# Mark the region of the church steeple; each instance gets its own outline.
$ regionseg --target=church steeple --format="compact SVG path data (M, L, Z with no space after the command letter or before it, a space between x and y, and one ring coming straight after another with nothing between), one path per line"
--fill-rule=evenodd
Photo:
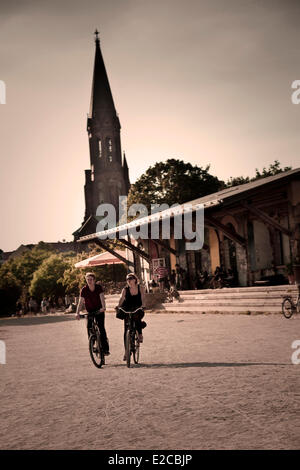
M95 33L95 54L94 67L92 87L89 117L90 118L103 115L105 112L109 111L116 114L114 103L108 79L107 74L102 55L100 45L99 34L96 28Z
M84 221L84 230L91 232L93 227L87 227L86 221L91 220L95 221L96 211L99 204L104 203L109 203L115 206L118 220L118 201L119 196L128 194L130 183L128 175L128 168L125 156L122 163L122 158L120 132L121 127L116 111L102 54L100 46L99 34L97 30L95 32L95 54L90 109L87 121L87 129L89 141L90 155L90 169L85 171L86 180L85 183L85 199L86 207Z

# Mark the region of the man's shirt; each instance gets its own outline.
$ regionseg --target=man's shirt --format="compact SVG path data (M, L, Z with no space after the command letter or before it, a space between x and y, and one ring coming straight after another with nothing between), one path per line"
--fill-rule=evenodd
M81 289L80 296L84 298L85 302L85 305L87 312L92 312L98 310L102 308L102 304L100 298L100 294L103 293L103 289L101 285L97 284L95 286L95 290L91 291L87 284L86 286L85 286Z

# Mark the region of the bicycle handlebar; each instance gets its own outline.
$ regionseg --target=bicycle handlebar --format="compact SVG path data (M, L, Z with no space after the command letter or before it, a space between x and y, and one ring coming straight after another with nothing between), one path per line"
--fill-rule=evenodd
M127 314L134 313L135 313L140 310L145 310L141 307L138 307L136 310L132 311L127 311L125 310L121 307L115 307Z

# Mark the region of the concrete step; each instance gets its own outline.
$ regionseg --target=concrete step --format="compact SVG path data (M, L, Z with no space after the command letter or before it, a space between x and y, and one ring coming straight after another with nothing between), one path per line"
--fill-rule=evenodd
M297 292L297 285L280 285L280 286L248 287L227 288L215 289L190 290L179 291L180 296L186 296L202 294L208 294L208 295L212 293L216 294L220 294L224 292L229 293L255 293L253 292L260 293L282 292Z
M236 294L212 295L214 294L208 295L202 295L185 297L183 296L180 297L181 301L188 302L196 302L208 300L210 301L223 299L225 300L240 301L238 300L270 299L280 300L286 295L291 295L293 298L294 296L293 292L288 294L286 293L278 293L269 295L263 294L252 295L244 293L244 295Z
M299 290L296 285L284 285L282 286L243 287L233 288L211 289L183 291L179 291L181 301L154 305L151 311L157 312L174 313L203 313L207 312L232 313L242 313L246 314L255 313L281 313L281 308L282 298L286 295L290 295L295 299ZM115 313L114 307L118 304L120 296L119 294L105 296L107 309L107 313Z
M200 308L220 307L233 306L247 308L247 307L251 308L256 307L272 306L281 308L281 303L263 301L257 302L240 302L236 303L230 302L215 301L213 302L201 302L192 304L190 303L179 303L173 302L161 304L166 308L170 308L168 307L171 306L178 308L189 308L193 309L195 308L202 309Z
M177 306L170 304L163 304L162 308L154 310L153 311L169 313L211 313L215 312L222 313L243 313L248 314L257 312L264 313L281 313L281 309L277 306L258 306L250 307L244 306L244 307L232 305L222 306L214 306L212 305L208 306L196 307L192 308L190 307L186 307L183 305Z

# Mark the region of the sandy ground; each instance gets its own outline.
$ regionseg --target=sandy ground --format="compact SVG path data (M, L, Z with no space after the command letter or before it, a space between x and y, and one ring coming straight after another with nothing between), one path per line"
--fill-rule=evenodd
M148 326L144 331L145 340L141 352L141 365L128 369L122 361L122 322L107 314L106 326L110 341L111 353L104 368L99 370L91 362L88 351L85 320L77 321L71 317L58 317L0 320L0 339L5 341L7 350L7 363L0 366L1 407L0 412L0 449L272 449L295 449L300 447L300 365L292 365L292 342L300 338L300 315L287 320L279 315L266 315L250 316L238 315L146 314Z

